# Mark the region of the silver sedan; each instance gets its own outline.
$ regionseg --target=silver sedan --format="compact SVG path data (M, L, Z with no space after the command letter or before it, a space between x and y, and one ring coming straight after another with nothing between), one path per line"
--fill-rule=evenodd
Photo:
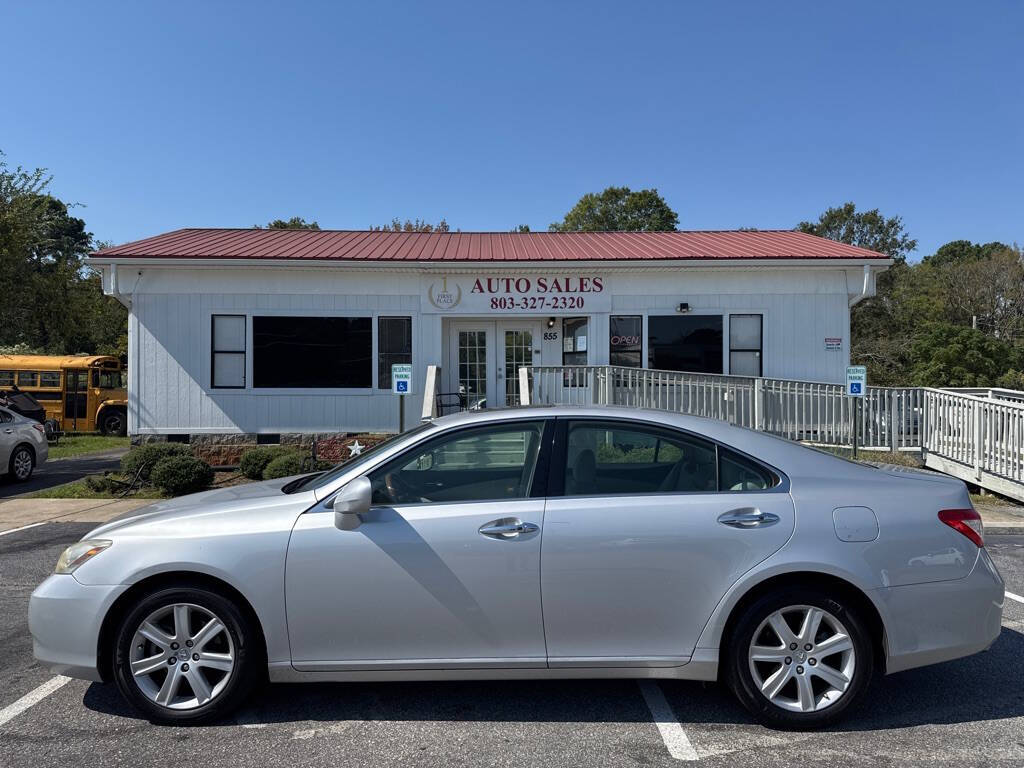
M834 721L862 697L875 671L892 673L986 650L1000 632L1004 585L984 546L981 523L962 482L934 474L865 466L729 424L661 412L603 408L528 408L456 415L421 425L326 473L223 489L158 503L96 529L61 555L57 569L32 595L29 618L36 658L63 674L114 682L127 699L156 722L197 722L223 716L239 705L257 682L633 677L723 681L756 718L774 727L814 728Z
M18 482L24 482L29 480L37 466L45 462L48 456L48 446L43 425L6 408L0 407L0 474L6 473L8 477Z

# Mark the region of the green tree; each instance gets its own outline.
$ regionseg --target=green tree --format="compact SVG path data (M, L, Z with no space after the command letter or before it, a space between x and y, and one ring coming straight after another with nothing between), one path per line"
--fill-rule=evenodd
M436 224L432 224L426 221L418 218L414 220L406 219L402 221L396 217L391 223L380 226L371 227L371 231L398 232L423 232L428 233L432 232L445 233L450 231L450 227L447 221L443 218Z
M797 225L797 230L811 234L886 254L898 262L904 262L908 254L916 248L917 242L906 234L901 216L885 217L876 209L858 212L853 202L848 202L837 208L830 208L820 215L817 222L804 221Z
M627 187L608 187L602 193L586 193L565 216L562 222L551 223L549 232L603 231L674 231L678 224L678 216L658 193L656 189L645 189L634 192Z
M530 233L531 231L530 226L525 224L519 224L510 231L513 233Z
M315 221L307 223L303 217L294 216L287 220L279 219L271 220L264 228L254 224L254 228L279 229L298 230L296 229L315 230L320 230L319 224Z
M43 169L27 171L20 167L10 170L0 153L0 285L4 286L5 298L0 303L0 346L55 353L95 353L102 348L116 349L127 330L126 311L117 301L102 294L98 275L86 265L85 259L92 246L92 235L87 231L83 220L70 214L68 205L47 192L50 178Z
M1019 364L1019 352L1006 342L969 327L957 326L946 323L932 323L925 327L915 338L912 344L910 381L912 385L939 387L983 387L992 386L1011 369L1015 363Z
M942 245L934 254L924 257L923 262L936 266L944 266L952 264L962 264L980 261L988 258L997 253L1010 250L1010 247L1002 243L995 241L983 245L974 243L968 240L956 240Z

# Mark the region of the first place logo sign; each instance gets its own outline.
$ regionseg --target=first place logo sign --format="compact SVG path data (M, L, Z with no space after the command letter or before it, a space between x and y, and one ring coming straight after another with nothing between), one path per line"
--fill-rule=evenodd
M437 290L436 284L431 284L429 290L428 299L432 306L439 310L444 311L450 310L456 307L460 302L462 298L462 294L461 287L456 283L454 291L449 290L448 285L447 277L443 277L441 283L441 289Z

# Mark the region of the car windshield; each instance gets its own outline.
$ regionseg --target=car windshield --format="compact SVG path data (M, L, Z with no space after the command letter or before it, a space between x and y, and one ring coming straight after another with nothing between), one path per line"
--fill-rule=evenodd
M376 444L360 454L340 463L328 471L307 476L289 484L281 489L286 493L293 493L299 491L315 490L330 484L344 473L348 472L354 467L367 462L376 457L378 453L391 446L396 440L411 437L426 431L434 425L430 422L425 422L405 432L395 434Z

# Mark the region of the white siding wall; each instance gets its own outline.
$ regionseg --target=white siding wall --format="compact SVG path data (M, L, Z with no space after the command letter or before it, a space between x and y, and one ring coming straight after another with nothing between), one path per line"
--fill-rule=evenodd
M445 314L421 313L421 280L419 272L374 270L363 267L279 268L238 267L231 269L197 269L151 268L119 274L119 289L133 298L129 328L129 430L134 433L345 431L395 431L398 419L396 397L380 390L345 393L308 390L283 393L210 388L210 314L219 313L258 314L262 313L404 315L413 317L414 396L407 398L406 425L417 421L426 366L443 363ZM633 270L588 268L588 272L605 275L606 290L612 291L612 313L671 314L679 302L689 302L692 312L757 313L764 315L764 375L841 382L849 357L849 321L846 271L839 269L750 268ZM591 364L607 363L607 315L591 316ZM543 363L561 363L559 342L546 343ZM842 350L825 351L824 337L842 337ZM251 345L247 362L251 372Z

